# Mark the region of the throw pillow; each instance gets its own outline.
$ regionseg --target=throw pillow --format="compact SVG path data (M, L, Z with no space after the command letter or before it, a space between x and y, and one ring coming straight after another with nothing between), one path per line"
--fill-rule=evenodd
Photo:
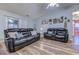
M37 31L31 31L32 36L33 35L37 35Z
M9 32L8 35L12 38L16 38L16 32Z
M22 33L16 33L16 38L21 39L19 38L23 37Z

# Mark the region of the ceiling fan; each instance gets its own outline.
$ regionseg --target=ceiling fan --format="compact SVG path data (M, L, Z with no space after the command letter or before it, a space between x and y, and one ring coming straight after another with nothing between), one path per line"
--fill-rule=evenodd
M57 3L51 3L47 5L49 6L45 7L48 9L50 7L59 7L59 4Z

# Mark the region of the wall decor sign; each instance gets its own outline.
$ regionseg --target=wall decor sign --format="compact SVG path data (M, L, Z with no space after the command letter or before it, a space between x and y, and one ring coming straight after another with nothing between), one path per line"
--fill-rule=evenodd
M58 19L59 24L60 23L63 23L63 19Z
M42 20L42 24L47 24L47 21L46 20Z
M49 19L49 22L52 22L52 19Z
M58 22L56 18L54 19L53 20L53 24L56 24Z
M68 19L68 22L70 22L70 19Z
M63 15L62 17L61 15L61 19L64 19Z
M63 23L63 21L64 17L62 15L60 19L59 18L59 23Z
M49 19L49 23L51 26L52 22L52 19Z
M48 24L48 20L47 19L46 24Z

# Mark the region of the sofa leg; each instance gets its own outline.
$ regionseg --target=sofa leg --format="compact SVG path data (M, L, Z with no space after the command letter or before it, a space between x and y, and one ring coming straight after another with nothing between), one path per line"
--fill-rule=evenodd
M65 43L69 42L67 41L67 40L63 42Z

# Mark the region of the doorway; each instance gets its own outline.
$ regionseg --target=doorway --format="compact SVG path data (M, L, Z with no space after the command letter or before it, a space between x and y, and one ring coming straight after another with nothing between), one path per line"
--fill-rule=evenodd
M79 11L75 11L77 12L73 12L73 37L74 41L73 39L75 45L79 45Z

